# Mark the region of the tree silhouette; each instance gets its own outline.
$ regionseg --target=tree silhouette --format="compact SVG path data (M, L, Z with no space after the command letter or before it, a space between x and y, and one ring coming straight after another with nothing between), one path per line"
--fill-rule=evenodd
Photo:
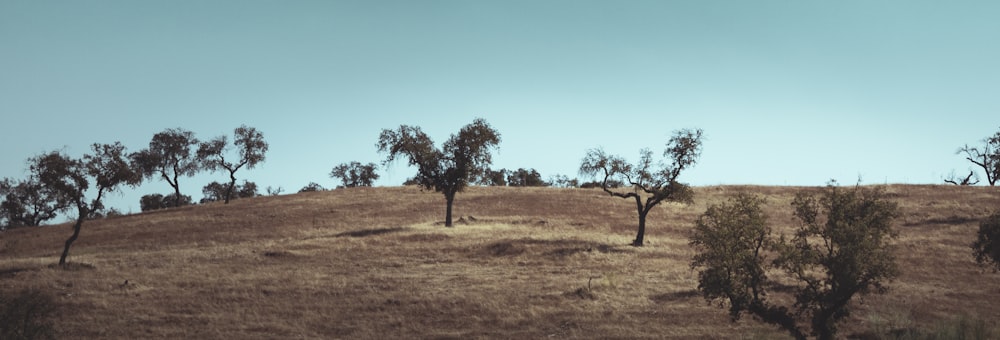
M27 179L16 182L6 178L0 182L0 198L4 199L0 205L0 229L5 229L9 227L37 226L58 216L59 211L64 210L70 204L54 193L51 189L41 184L36 175L30 175Z
M983 266L991 267L995 270L1000 270L1000 211L997 211L980 222L979 229L977 233L977 240L971 244L976 262Z
M453 134L444 144L441 149L436 148L430 138L418 127L402 125L396 130L382 129L377 146L380 152L388 154L384 164L390 163L400 156L408 158L409 165L418 167L418 173L414 179L417 184L426 189L432 189L443 194L446 200L446 213L445 226L452 227L452 209L455 196L470 183L474 183L482 179L492 162L490 151L500 144L500 134L483 119L478 119L462 128L457 135Z
M987 180L990 186L994 186L1000 177L1000 132L982 140L983 145L979 147L972 147L965 145L956 152L958 154L965 154L967 160L983 169Z
M355 161L350 163L343 163L334 167L330 174L330 178L340 178L343 187L370 187L374 184L372 183L380 177L376 172L376 164L372 163L364 164Z
M235 172L245 166L249 169L253 169L257 164L264 161L269 145L264 141L262 133L254 128L243 125L234 130L234 145L237 149L238 155L227 160L229 146L227 137L224 135L203 143L198 147L197 158L201 160L205 168L212 171L220 169L224 169L229 173L230 181L224 197L225 204L229 204L236 182Z
M151 178L158 175L168 183L174 190L175 206L181 206L181 196L178 179L181 176L194 176L203 166L191 148L200 143L194 136L193 132L177 128L175 129L168 129L153 136L148 148L140 151L131 156L145 178Z
M638 215L638 232L632 246L643 246L647 215L656 205L664 201L689 203L693 202L693 192L689 186L677 181L682 171L695 164L700 156L703 132L701 129L691 130L686 129L675 132L668 142L662 156L669 158L670 163L660 163L658 167L654 165L652 150L642 149L640 162L632 166L619 156L610 155L601 149L593 149L589 150L580 167L580 174L588 176L603 176L600 187L609 195L625 199L634 199ZM612 190L615 182L625 183L624 187L617 190Z

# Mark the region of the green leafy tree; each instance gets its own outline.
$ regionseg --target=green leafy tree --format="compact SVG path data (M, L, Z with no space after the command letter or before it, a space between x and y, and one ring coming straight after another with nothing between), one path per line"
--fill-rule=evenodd
M65 209L70 204L50 189L41 184L36 176L32 175L26 179L16 182L6 178L0 182L0 199L4 199L0 204L0 230L12 227L37 226L58 216L59 212Z
M197 146L199 142L192 132L179 128L174 129L168 129L153 136L148 149L141 150L131 156L145 178L150 178L158 176L167 182L174 190L175 206L181 206L181 198L185 197L180 193L178 178L182 176L192 176L202 169L202 165L193 148Z
M971 244L976 262L983 266L991 267L995 270L1000 270L1000 211L997 211L980 222L979 229L977 233L977 240Z
M514 186L525 187L536 186L534 187L543 186L547 186L550 184L543 180L541 174L534 169L528 169L520 168L515 171L509 171L507 174L507 186Z
M496 170L488 169L483 176L479 182L479 184L489 186L507 186L507 169L502 169Z
M314 182L311 182L298 191L299 193L306 192L311 192L324 191L326 190L323 186L319 184Z
M414 179L421 187L443 193L446 200L446 213L445 226L452 227L452 209L455 196L469 184L481 181L492 162L490 151L496 148L500 142L500 134L483 119L477 119L472 123L462 128L457 135L453 134L444 144L441 149L436 148L432 140L418 127L403 125L395 130L383 129L377 145L380 152L388 154L384 164L390 163L399 157L407 157L409 165L418 167L418 173Z
M343 187L371 187L379 177L376 171L376 164L372 163L364 164L355 161L350 163L343 163L334 167L330 174L330 178L340 178Z
M979 167L983 169L987 180L990 186L994 186L1000 177L1000 132L982 140L983 145L976 147L972 147L965 145L956 152L958 154L965 154L967 160Z
M257 185L253 182L245 180L242 185L238 184L232 188L228 185L217 182L211 182L202 188L203 197L200 202L202 204L210 202L224 201L227 195L229 195L231 199L248 198L260 196L258 192Z
M197 151L197 157L207 170L213 171L222 169L228 172L230 179L223 201L228 204L236 186L236 180L235 173L244 166L248 169L252 169L259 163L263 162L269 146L264 139L262 133L254 128L243 125L234 130L234 144L237 155L233 156L229 155L230 148L227 137L223 135L209 141L201 143Z
M140 198L140 207L143 212L169 208L185 206L194 204L191 196L185 195L178 197L173 193L167 195L157 194L149 194L145 195Z
M897 234L892 227L892 222L900 214L897 204L889 200L881 189L868 189L858 186L851 189L842 189L830 184L820 197L805 193L798 193L792 203L794 215L802 224L791 240L773 238L767 225L767 218L760 207L763 201L749 196L739 196L722 205L714 205L700 218L691 241L698 252L691 265L699 270L699 289L707 299L728 301L734 321L745 311L767 322L780 326L798 339L806 339L806 334L798 323L798 316L808 316L810 333L820 339L834 339L838 323L850 315L852 298L857 295L884 293L888 284L899 272L890 242ZM788 307L771 304L766 298L769 288L778 285L767 276L767 268L781 269L791 281L798 282L793 288L795 312ZM770 266L768 254L774 254Z
M638 232L632 246L643 246L647 215L655 206L664 201L687 203L693 202L693 192L689 186L679 182L678 178L683 171L695 164L700 156L703 130L677 130L669 141L663 154L670 162L654 164L653 153L648 149L642 149L640 162L634 165L628 163L621 157L608 154L603 149L590 149L579 168L582 175L603 178L600 182L602 190L612 196L627 199L634 199L638 215ZM615 182L624 183L623 190L612 190Z

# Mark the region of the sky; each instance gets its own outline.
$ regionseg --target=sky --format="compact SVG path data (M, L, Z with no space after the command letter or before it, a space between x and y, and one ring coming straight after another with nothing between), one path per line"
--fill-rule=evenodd
M940 183L952 170L964 175L972 165L954 153L964 144L975 144L1000 130L1000 4L996 1L847 0L843 1L638 1L257 1L104 1L0 0L0 177L26 178L26 158L56 149L81 157L92 143L122 142L133 152L147 147L153 135L168 128L184 128L206 141L244 124L261 130L270 146L264 164L237 172L237 177L293 193L312 181L332 189L338 182L328 176L335 165L353 161L381 163L375 144L381 130L405 124L419 126L439 144L476 118L485 118L503 139L494 157L494 168L535 168L545 177L560 174L575 177L586 150L598 147L636 162L643 147L659 155L674 130L699 127L706 133L701 159L679 179L692 184L823 185L832 178L842 183ZM168 184L156 179L112 195L105 204L126 212L138 212L141 195L172 192ZM228 178L219 171L180 179L181 192L200 200L203 185ZM380 186L397 186L417 171L400 162L381 169Z

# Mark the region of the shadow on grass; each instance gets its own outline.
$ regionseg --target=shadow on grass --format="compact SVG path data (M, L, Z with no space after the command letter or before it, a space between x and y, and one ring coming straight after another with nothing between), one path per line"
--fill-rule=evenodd
M690 289L688 290L684 290L666 293L655 295L650 296L649 299L654 302L659 303L665 303L702 297L702 294L698 291L694 289Z
M968 223L977 222L981 219L977 218L971 217L961 217L956 215L952 215L952 216L940 218L932 218L917 222L913 222L905 223L904 226L933 225L959 225Z
M543 240L523 238L514 240L504 240L495 242L486 246L484 250L486 254L494 256L516 256L530 251L534 253L539 253L544 256L555 257L564 257L582 253L627 253L629 250L606 244L580 240Z
M403 231L409 229L402 227L395 227L393 228L386 228L366 229L339 233L334 235L336 237L355 237L355 238L372 236L391 233Z

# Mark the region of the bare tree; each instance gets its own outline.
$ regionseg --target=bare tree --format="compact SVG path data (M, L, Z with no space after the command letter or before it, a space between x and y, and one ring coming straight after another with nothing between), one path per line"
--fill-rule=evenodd
M953 171L948 177L944 179L944 183L949 183L954 185L965 186L978 184L980 180L977 174L971 169L970 172L964 179L960 179Z
M148 148L131 155L134 162L139 168L144 177L151 178L158 175L167 182L174 190L175 206L180 206L182 196L180 192L178 180L180 176L194 176L203 166L191 148L200 143L194 136L193 132L178 128L175 129L168 129L153 136Z
M223 135L201 144L197 152L198 158L203 162L205 169L212 170L224 169L229 172L230 181L226 192L224 201L228 205L236 182L235 172L245 166L249 169L253 169L257 164L264 161L269 146L264 140L262 133L254 128L243 125L234 130L234 145L237 149L238 156L227 159L229 146L227 137Z
M663 156L669 159L670 163L661 163L654 166L653 153L648 149L642 149L640 162L632 166L619 156L608 154L601 149L589 150L580 167L580 174L587 176L603 176L600 187L609 195L625 199L634 199L638 215L638 232L632 246L643 246L647 215L656 205L664 201L689 203L693 202L693 192L689 186L677 181L682 171L695 164L700 156L703 132L701 129L691 130L686 129L675 132L673 137L668 141ZM617 180L627 185L619 190L613 190L612 185Z
M418 167L418 173L413 180L422 187L443 193L447 202L445 226L452 227L452 208L455 196L469 184L482 180L492 161L490 151L500 144L500 134L483 119L476 119L474 122L462 128L457 135L453 135L446 141L441 149L436 148L430 138L418 127L402 125L396 130L382 129L377 146L380 152L388 153L384 165L390 163L400 156L408 157L409 165Z
M1000 177L1000 132L981 140L984 144L980 147L972 147L966 145L959 149L955 154L965 154L967 160L983 169L987 180L990 186L994 186Z
M343 163L334 167L330 174L330 178L340 178L343 187L371 187L373 183L379 176L376 171L376 164L372 163L364 164L356 161L349 163Z

